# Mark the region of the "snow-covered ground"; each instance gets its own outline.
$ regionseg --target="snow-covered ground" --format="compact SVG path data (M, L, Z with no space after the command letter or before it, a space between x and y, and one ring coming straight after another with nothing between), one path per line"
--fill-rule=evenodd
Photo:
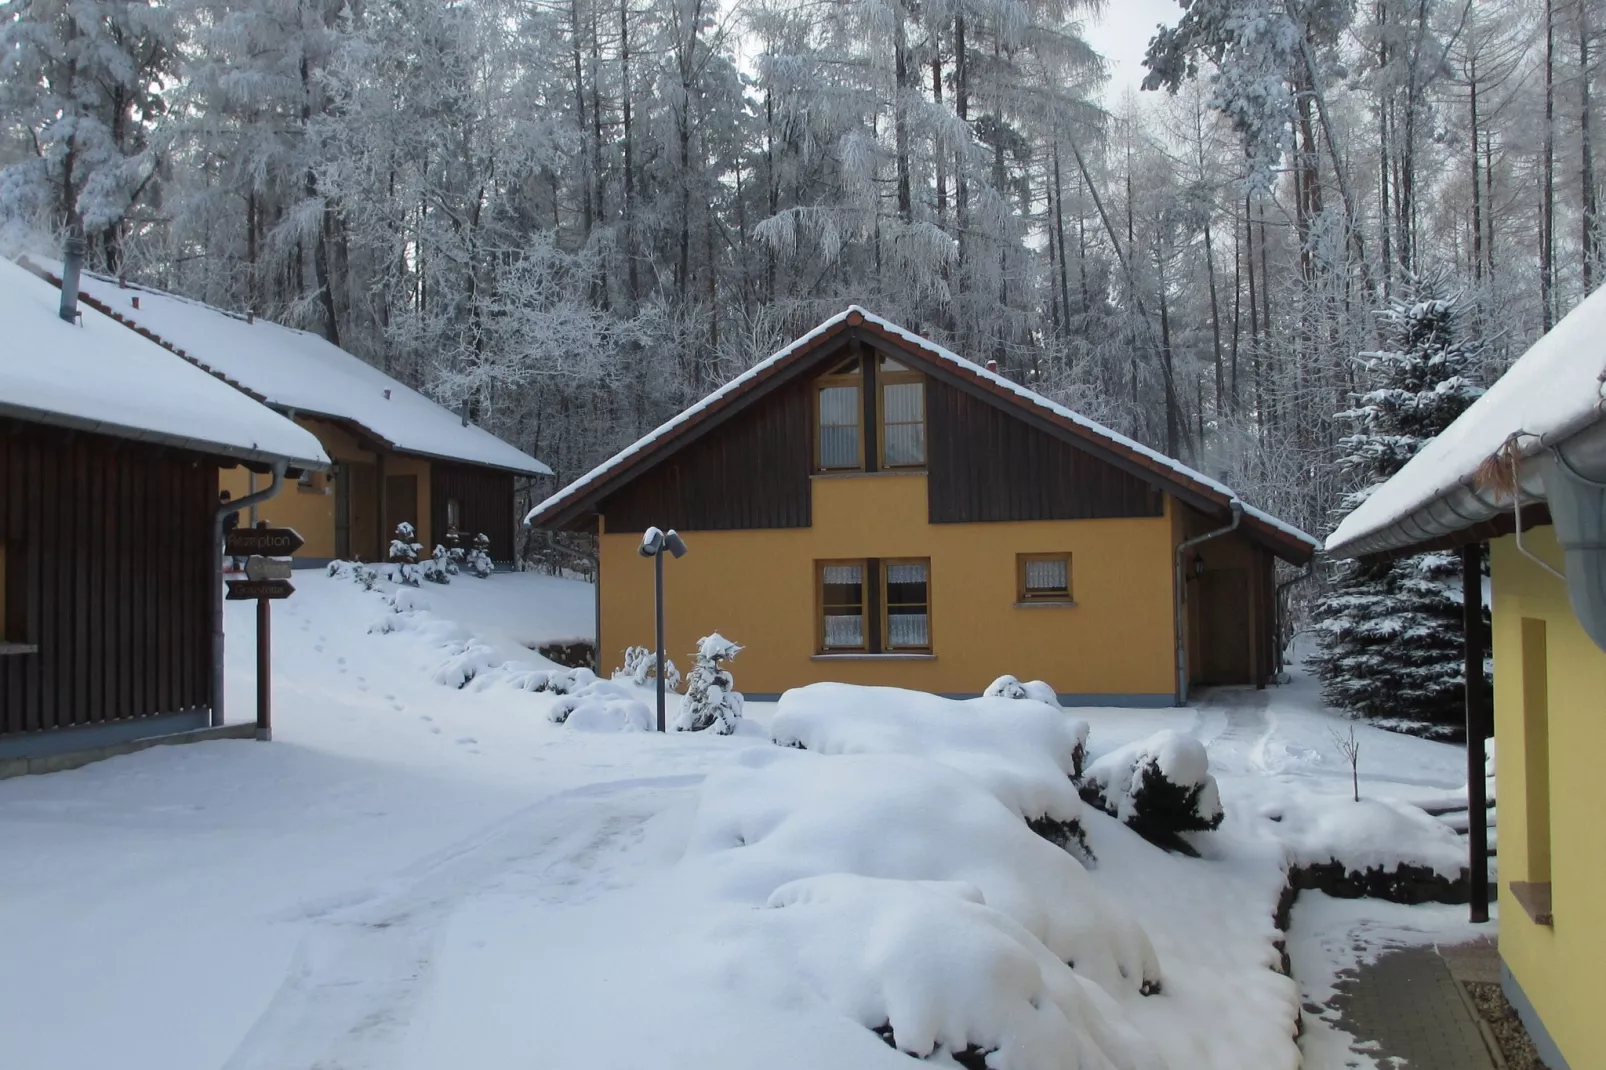
M1309 681L1268 692L1224 691L1193 711L1075 710L1091 724L1091 758L1172 728L1205 742L1227 818L1219 831L1193 836L1203 859L1164 854L1090 806L1081 812L1097 866L1059 882L1076 903L1056 903L1039 874L1006 873L1044 845L1029 840L928 873L930 830L900 822L793 805L797 776L867 761L960 808L974 829L1010 817L991 797L898 755L822 756L780 750L758 731L727 737L583 732L547 721L554 695L521 690L500 663L544 664L530 647L591 632L592 588L525 574L458 580L414 595L429 607L404 615L349 581L297 574L297 595L275 607L275 743L234 741L154 749L60 774L0 781L0 1062L13 1067L244 1068L631 1067L891 1067L910 1063L865 1027L890 1002L911 1034L971 1028L1015 992L1054 1023L1020 1025L1017 1036L1059 1037L1078 1014L1109 1024L1092 1049L1031 1066L1295 1067L1299 987L1277 973L1272 914L1291 847L1282 817L1347 801L1351 777ZM1339 971L1385 944L1454 938L1465 910L1315 901L1298 909L1290 947L1305 999L1322 1000ZM1360 791L1371 801L1443 798L1465 782L1464 750L1360 727ZM1146 933L1164 981L1158 996L1108 977L1068 987L1057 962L1029 965L1040 934L1096 966L1144 954L1128 936L1106 947L1077 926L1103 910ZM251 605L229 604L230 720L252 715ZM1366 1065L1331 1027L1307 1014L1306 1066ZM925 938L932 929L993 934L950 949ZM462 689L435 682L451 658L476 669ZM875 956L889 946L906 968L890 974ZM753 703L747 718L768 726L775 707ZM912 990L926 1002L913 1014L896 1001ZM874 968L880 988L854 988Z

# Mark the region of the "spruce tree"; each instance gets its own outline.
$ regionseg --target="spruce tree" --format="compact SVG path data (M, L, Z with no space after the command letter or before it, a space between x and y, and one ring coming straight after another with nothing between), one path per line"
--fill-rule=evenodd
M1362 717L1397 719L1430 731L1430 725L1450 727L1463 721L1464 671L1462 607L1459 559L1453 552L1431 552L1388 562L1345 562L1314 612L1319 649L1308 661L1323 682L1323 696L1329 704ZM1364 355L1374 389L1352 397L1353 407L1335 416L1354 431L1341 440L1341 465L1356 487L1340 504L1340 516L1355 509L1468 407L1484 390L1474 382L1484 343L1468 335L1469 304L1460 293L1447 295L1441 280L1408 278L1380 316L1383 351Z

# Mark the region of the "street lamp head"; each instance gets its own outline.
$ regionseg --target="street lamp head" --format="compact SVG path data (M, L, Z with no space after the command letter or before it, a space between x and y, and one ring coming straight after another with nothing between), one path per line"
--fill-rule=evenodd
M685 555L687 551L687 547L683 540L674 529L670 529L663 537L663 546L677 559Z
M663 547L665 539L664 533L656 527L650 527L644 532L638 552L641 556L649 558L656 556Z

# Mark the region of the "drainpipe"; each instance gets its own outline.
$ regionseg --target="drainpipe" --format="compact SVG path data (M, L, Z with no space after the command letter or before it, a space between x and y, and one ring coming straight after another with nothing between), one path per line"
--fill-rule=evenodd
M211 692L211 727L224 725L224 627L222 582L223 524L228 515L276 496L282 488L286 464L277 461L272 467L270 485L263 490L220 505L214 516L212 548L213 565L212 600L213 618Z
M1184 625L1184 558L1187 551L1205 542L1235 531L1239 527L1243 514L1243 504L1235 496L1228 503L1231 514L1230 522L1222 527L1183 541L1176 547L1174 565L1174 596L1175 674L1176 691L1174 704L1179 707L1185 705L1188 690L1186 636Z

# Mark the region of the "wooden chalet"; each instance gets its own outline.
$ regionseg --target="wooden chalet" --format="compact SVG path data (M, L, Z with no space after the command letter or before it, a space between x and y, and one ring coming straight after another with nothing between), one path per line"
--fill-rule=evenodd
M208 727L213 717L215 600L218 596L215 532L220 469L321 471L329 459L311 434L185 361L91 309L73 308L71 298L11 261L0 259L0 468L0 775L37 770L43 759Z
M976 694L1001 673L1050 681L1068 703L1155 706L1183 702L1193 684L1263 684L1277 669L1274 561L1305 565L1318 545L1311 537L1242 502L1229 488L864 310L851 307L537 506L526 519L532 526L599 534L598 651L602 670L618 664L626 647L653 645L652 565L635 552L646 527L677 528L691 551L666 565L669 655L684 656L715 629L747 647L733 668L743 692L759 697L818 680L892 685L946 694Z

